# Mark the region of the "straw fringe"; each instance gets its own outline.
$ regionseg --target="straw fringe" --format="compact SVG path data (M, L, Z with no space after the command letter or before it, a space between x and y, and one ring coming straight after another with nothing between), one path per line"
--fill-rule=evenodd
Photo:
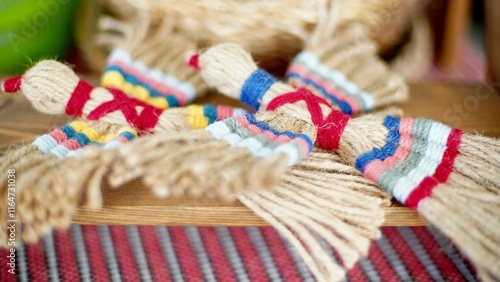
M389 195L379 192L374 184L365 180L362 176L347 165L341 164L338 156L329 154L330 161L328 167L305 165L310 159L323 158L324 153L316 149L307 160L300 162L298 166L289 170L281 183L274 188L258 192L244 192L237 198L243 203L268 222L275 228L292 244L308 266L318 281L339 281L345 277L346 270L350 268L363 256L367 254L370 240L381 237L378 227L382 224L384 218L382 206L387 206L389 202ZM323 241L336 252L336 258L330 257L322 246ZM351 188L351 183L361 181L356 190Z

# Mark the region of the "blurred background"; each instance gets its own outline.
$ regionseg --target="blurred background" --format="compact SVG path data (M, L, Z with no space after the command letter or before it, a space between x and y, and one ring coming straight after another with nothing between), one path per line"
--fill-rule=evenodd
M498 35L498 0L415 0L405 1L395 9L380 0L364 1L348 1L345 22L359 21L368 26L374 40L378 43L380 56L385 59L392 68L403 74L411 81L449 81L473 83L498 78L498 65L494 48ZM140 20L145 8L133 1L93 0L71 1L54 0L42 1L18 0L0 2L0 73L5 75L20 73L35 62L43 58L55 58L70 62L81 72L100 72L104 67L105 59L111 48L110 44L103 37L124 37L123 31L111 25L116 24L130 25ZM276 6L286 13L293 10L295 3L303 11L301 15L285 21L276 20L271 28L249 12L248 19L240 23L233 17L240 12L234 6L240 6L230 1L215 1L213 5L201 5L189 0L176 5L171 0L158 1L162 6L150 16L151 25L163 17L171 20L172 28L193 39L201 47L223 41L237 41L252 51L263 66L279 75L293 56L302 48L308 34L314 27L316 17L314 1L306 4L291 0L271 2ZM201 19L193 16L207 12L207 16ZM230 24L239 27L228 30ZM202 27L208 30L198 30Z

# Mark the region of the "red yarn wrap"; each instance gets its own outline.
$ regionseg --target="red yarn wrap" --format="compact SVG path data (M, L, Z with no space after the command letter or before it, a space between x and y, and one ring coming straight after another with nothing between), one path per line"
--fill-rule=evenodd
M144 131L150 131L155 127L163 110L155 107L145 102L127 95L119 89L111 88L106 88L113 96L113 100L108 101L101 104L91 111L87 117L88 120L97 120L110 113L117 111L121 111L124 117L129 124L139 130ZM82 115L85 104L90 100L91 94L94 87L88 83L82 80L81 79L75 88L66 106L66 114L78 117Z
M80 80L75 88L72 93L65 110L66 114L76 117L80 117L82 115L84 106L90 98L91 93L94 88L95 87L83 80Z
M22 82L22 76L17 76L5 80L2 84L2 88L3 92L8 93L15 93L20 91Z
M286 104L297 103L295 102L304 101L311 116L311 120L317 129L316 144L321 148L327 150L334 150L338 149L340 138L350 118L350 116L335 109L324 99L315 95L305 88L298 88L297 91L284 94L273 99L268 105L266 109L272 111ZM324 117L321 105L323 105L331 109L331 113Z
M118 89L112 88L107 88L113 95L114 99L103 103L90 112L87 118L90 120L97 120L110 113L116 111L121 111L127 122L132 126L140 130L149 131L155 127L163 110L155 107L138 99L128 96L125 93Z
M199 54L193 54L195 55L191 56L188 62L189 66L193 67L196 70L200 71L201 69L201 67L199 65Z

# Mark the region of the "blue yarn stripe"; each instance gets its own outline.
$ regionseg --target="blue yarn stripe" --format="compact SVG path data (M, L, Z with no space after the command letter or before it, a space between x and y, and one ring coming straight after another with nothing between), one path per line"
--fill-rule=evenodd
M324 97L329 99L332 102L339 107L342 112L346 114L352 115L352 107L346 102L341 100L337 97L334 95L329 94L324 88L313 81L309 79L301 77L300 75L294 72L286 73L285 80L287 80L291 78L295 78L299 79L305 83L312 86L316 89L319 90Z
M257 112L260 106L260 102L263 96L269 89L277 80L271 75L265 71L261 69L257 69L245 82L241 90L241 102L250 107Z
M258 127L262 130L264 131L268 131L272 132L274 135L284 135L292 139L295 138L300 138L307 142L308 148L308 149L309 154L312 150L314 145L313 144L312 140L307 135L303 134L296 134L292 132L288 131L280 132L272 127L266 123L257 121L254 115L252 114L246 114L246 117L250 124L256 125Z
M386 144L381 149L375 148L371 151L361 155L356 159L355 166L359 171L363 172L368 164L377 159L382 161L394 154L396 150L399 145L400 139L399 129L400 123L400 118L396 118L391 116L387 116L384 122L384 126L386 126L389 130L386 140Z
M125 80L133 85L139 85L145 88L149 93L150 97L161 97L166 99L169 106L170 107L178 107L179 103L175 96L168 94L163 94L154 89L154 88L147 83L142 83L134 76L127 73L119 67L114 65L111 65L106 68L105 72L112 71L116 71L120 73L124 78Z
M77 141L81 146L83 146L87 145L90 141L88 137L85 134L81 133L75 131L74 128L69 125L64 125L66 126L61 127L61 131L63 131L68 139L72 139Z
M203 113L206 118L208 118L209 122L207 123L211 124L217 120L217 115L216 106L208 104L209 105L203 105Z
M121 136L122 136L128 139L129 141L135 139L136 136L130 132L126 131L124 132L122 132L118 135Z
M61 132L62 130L65 134L67 138L72 138L76 133L76 132L73 127L69 126L70 125L66 125L62 127L61 128Z
M90 142L90 140L85 134L81 133L77 133L70 139L73 139L77 141L81 146L85 146L86 145Z

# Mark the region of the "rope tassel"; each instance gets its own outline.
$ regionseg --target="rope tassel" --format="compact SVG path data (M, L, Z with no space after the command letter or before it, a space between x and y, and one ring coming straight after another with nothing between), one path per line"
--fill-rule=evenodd
M260 121L280 130L286 130L307 135L319 146L325 149L337 151L344 161L358 169L404 204L417 209L422 216L435 225L455 243L486 276L500 279L500 229L491 226L498 223L500 206L500 140L466 133L433 121L405 118L397 118L368 115L352 119L342 114L323 99L304 89L296 89L275 80L258 69L249 54L236 45L224 44L210 48L198 56L202 75L208 84L224 94L254 106ZM245 86L249 83L267 86L264 88L255 87L253 91Z

